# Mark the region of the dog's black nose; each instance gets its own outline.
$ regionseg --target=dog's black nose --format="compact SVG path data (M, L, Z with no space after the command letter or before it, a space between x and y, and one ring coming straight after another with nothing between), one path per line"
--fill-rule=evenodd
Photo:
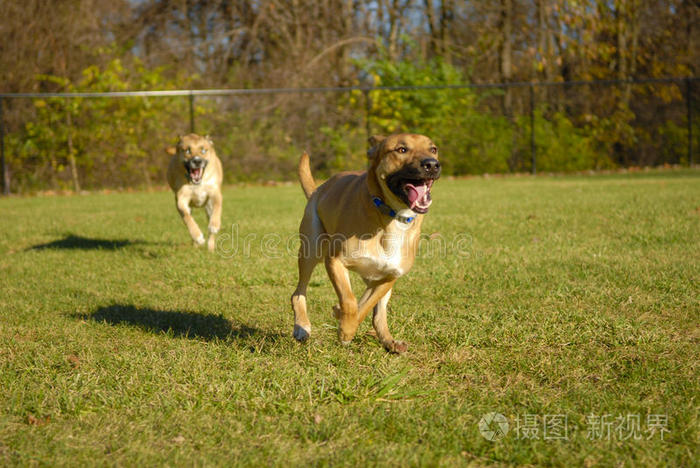
M422 160L420 164L422 169L429 175L436 176L440 173L440 164L438 160L434 158L427 158Z
M202 165L203 161L203 159L198 156L196 156L190 160L190 164L195 167L198 167Z

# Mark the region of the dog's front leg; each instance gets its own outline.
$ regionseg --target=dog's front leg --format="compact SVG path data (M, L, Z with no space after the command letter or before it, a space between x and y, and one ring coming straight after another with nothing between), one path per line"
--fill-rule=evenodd
M214 251L216 245L215 243L216 237L221 225L222 203L222 196L220 192L216 192L210 196L206 208L209 220L208 229L209 233L208 246L208 251Z
M373 325L378 338L387 351L394 353L404 353L407 349L407 344L402 341L398 341L394 340L388 328L387 319L387 306L392 292L390 289L377 303L374 307L373 312Z
M348 270L337 257L327 257L325 262L326 270L333 285L339 300L339 306L334 307L335 318L339 320L339 338L342 344L349 344L355 335L359 325L357 301L352 291Z
M407 348L405 343L394 341L388 329L386 321L386 310L387 304L391 296L391 292L396 278L367 282L367 289L364 293L358 305L358 322L361 323L365 318L370 310L374 310L373 323L375 330L380 341L389 352L403 353Z
M187 227L191 237L197 245L203 245L205 241L201 231L191 215L191 210L189 204L189 199L184 197L176 199L178 211Z

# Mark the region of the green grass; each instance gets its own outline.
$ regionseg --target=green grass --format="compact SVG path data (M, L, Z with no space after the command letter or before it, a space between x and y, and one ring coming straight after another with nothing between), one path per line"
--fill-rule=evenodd
M229 187L224 192L224 228L218 255L192 248L169 192L0 199L0 465L360 465L516 465L691 466L698 458L698 374L700 326L700 172L682 171L634 175L443 180L436 184L433 207L423 226L429 237L411 272L396 284L388 321L395 337L411 343L407 355L388 355L371 335L369 319L349 348L339 345L331 309L336 299L322 267L316 270L309 292L310 315L314 328L310 341L302 346L291 338L293 318L288 301L296 283L295 234L305 201L299 187ZM639 416L641 440L623 439L611 425L610 437L590 437L589 415ZM507 416L511 429L501 440L487 441L478 430L479 418L491 411ZM567 416L567 440L544 440L545 415ZM513 426L534 414L539 439L525 439ZM668 432L651 436L647 417L666 414Z

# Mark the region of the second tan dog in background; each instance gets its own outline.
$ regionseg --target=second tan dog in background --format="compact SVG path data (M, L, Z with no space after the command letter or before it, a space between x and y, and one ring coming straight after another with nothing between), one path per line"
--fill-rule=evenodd
M215 152L212 141L208 136L204 137L193 133L180 137L176 147L167 147L166 152L172 156L170 162L167 173L167 180L175 195L177 209L187 227L190 235L197 246L205 244L205 239L199 227L193 218L191 212L191 207L204 207L208 218L208 228L209 236L207 244L210 251L215 249L216 235L220 228L222 209L222 197L221 188L223 176L223 172L221 163Z

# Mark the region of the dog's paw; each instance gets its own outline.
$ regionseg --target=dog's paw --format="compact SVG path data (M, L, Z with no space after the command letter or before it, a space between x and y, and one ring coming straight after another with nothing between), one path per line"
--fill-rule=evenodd
M305 341L309 338L310 334L310 329L307 329L299 325L295 324L293 332L293 335L296 340L300 342L304 342Z
M340 342L343 346L348 346L351 342L353 339L355 335L354 333L349 333L345 332L341 329L339 329L338 332L338 338Z
M199 237L194 240L196 246L200 246L204 245L205 241L204 235L200 234Z
M407 351L408 345L406 342L394 340L389 341L391 342L384 343L384 347L388 352L396 354L401 354Z
M215 236L210 236L207 243L208 249L210 252L214 252L216 247L216 241Z

